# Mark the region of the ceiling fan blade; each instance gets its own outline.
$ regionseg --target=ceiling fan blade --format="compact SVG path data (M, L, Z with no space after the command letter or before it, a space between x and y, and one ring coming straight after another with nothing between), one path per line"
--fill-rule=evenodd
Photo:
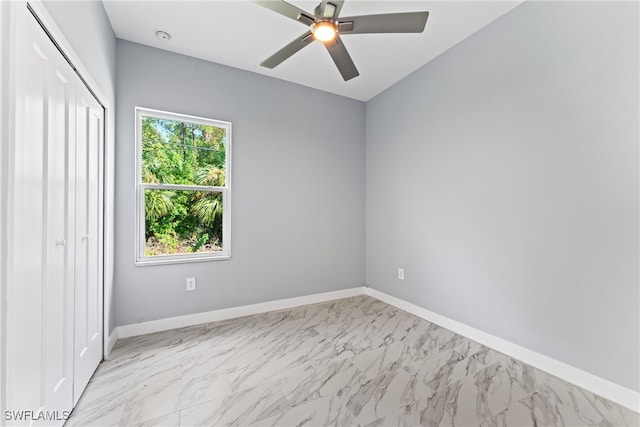
M414 12L370 15L366 15L340 18L338 27L341 34L389 33L420 33L424 31L429 12Z
M359 73L340 37L336 37L334 44L324 44L343 78L346 81L358 76Z
M342 7L344 0L323 0L316 9L315 13L318 18L323 18L336 20L338 17Z
M309 44L314 41L311 31L310 30L290 43L260 64L262 66L272 69L274 68Z
M250 0L254 3L280 14L302 23L305 25L310 25L314 20L313 16L300 8L284 1L278 0Z

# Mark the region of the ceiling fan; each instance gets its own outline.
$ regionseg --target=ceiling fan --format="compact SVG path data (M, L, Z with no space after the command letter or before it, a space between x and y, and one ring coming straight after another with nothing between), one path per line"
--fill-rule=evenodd
M285 1L271 0L265 1L253 0L253 2L268 9L297 21L306 26L310 27L308 31L264 61L260 65L272 69L312 42L317 40L323 43L337 67L344 80L347 81L359 75L358 71L341 39L340 35L375 33L420 33L424 31L429 12L413 12L355 16L343 18L339 16L344 0L323 0L315 9L313 15Z

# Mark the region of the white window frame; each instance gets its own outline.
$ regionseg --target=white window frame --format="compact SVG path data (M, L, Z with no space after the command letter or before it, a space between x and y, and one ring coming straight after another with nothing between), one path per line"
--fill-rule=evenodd
M135 107L136 121L136 135L135 139L136 153L136 266L223 260L230 259L231 255L231 226L230 222L231 186L231 169L232 127L230 122L211 119L140 107ZM226 129L225 162L225 187L142 183L142 117L151 117L217 127ZM145 256L145 189L166 190L178 190L216 192L222 193L223 206L222 221L222 232L223 250L218 252L178 254L149 256Z

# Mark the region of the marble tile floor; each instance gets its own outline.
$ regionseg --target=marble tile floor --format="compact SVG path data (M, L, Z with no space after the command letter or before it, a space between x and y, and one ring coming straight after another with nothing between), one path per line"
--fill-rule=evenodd
M640 426L640 415L593 394L368 296L344 299L119 340L110 359L99 367L65 426L473 426Z

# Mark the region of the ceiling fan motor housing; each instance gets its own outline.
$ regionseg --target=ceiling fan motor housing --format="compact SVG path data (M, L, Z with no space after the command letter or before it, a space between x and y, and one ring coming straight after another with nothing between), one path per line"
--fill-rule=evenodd
M314 12L316 17L320 19L325 19L329 18L332 19L336 18L337 5L332 3L327 2L325 4L324 11L322 8L323 3L321 3L315 8Z

